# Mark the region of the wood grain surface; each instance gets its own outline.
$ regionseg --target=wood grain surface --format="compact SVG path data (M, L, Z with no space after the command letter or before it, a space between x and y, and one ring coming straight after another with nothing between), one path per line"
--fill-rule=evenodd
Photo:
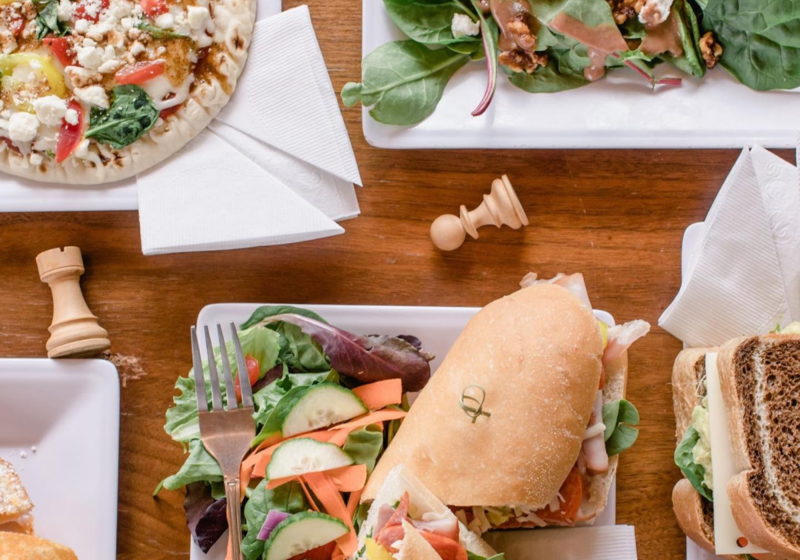
M642 317L653 324L678 291L680 280L680 244L686 226L703 219L739 152L721 151L386 151L368 147L362 134L360 108L343 109L365 185L358 193L362 216L344 223L345 235L302 244L235 251L146 257L141 254L138 219L135 212L20 214L0 214L0 355L10 357L44 357L52 306L48 287L39 281L34 258L39 252L57 246L80 245L87 267L82 285L88 304L110 334L113 352L128 363L122 366L118 559L188 558L189 538L179 493L165 492L156 500L151 493L160 480L181 466L184 452L163 432L164 412L171 402L175 378L190 368L189 328L204 305L221 302L274 302L397 305L481 306L516 289L520 278L531 269L543 275L580 271L585 274L594 306L612 312L619 322ZM671 460L675 444L670 381L671 365L680 348L679 341L657 328L631 351L628 395L642 414L641 436L633 449L622 456L618 479L617 522L635 525L640 559L685 559L685 540L671 513L671 490L680 473ZM479 241L469 239L460 250L445 254L435 249L427 236L431 221L443 213L478 204L494 177L508 173L532 222L524 230L482 228ZM335 89L360 77L360 3L356 0L308 0L312 16Z

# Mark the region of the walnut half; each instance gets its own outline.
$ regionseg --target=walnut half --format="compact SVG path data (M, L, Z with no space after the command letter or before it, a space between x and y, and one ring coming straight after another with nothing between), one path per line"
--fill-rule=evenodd
M501 52L498 58L499 63L515 72L524 72L531 74L540 66L546 66L548 62L548 58L547 54L530 51L526 51L520 48L516 48L508 51Z
M711 31L707 31L700 39L699 44L702 57L708 69L714 68L721 58L723 52L723 48Z

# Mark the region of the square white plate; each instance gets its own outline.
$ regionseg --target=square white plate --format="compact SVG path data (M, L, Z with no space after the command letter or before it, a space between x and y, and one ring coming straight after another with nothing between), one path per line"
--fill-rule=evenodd
M119 438L119 384L116 367L105 360L0 359L0 455L14 465L34 504L35 531L39 536L70 546L81 560L107 560L116 557Z
M793 148L800 122L800 114L797 110L798 92L756 92L739 83L722 68L714 69L701 81L670 69L670 75L684 76L683 87L651 90L648 84L627 69L614 71L608 78L582 88L551 94L530 94L511 85L503 72L499 73L497 90L489 110L479 118L470 114L482 97L486 84L485 62L473 62L460 69L450 81L436 110L428 119L413 127L385 126L373 120L365 109L362 116L364 136L375 147L403 149L427 148L740 148L754 143L773 148ZM363 0L362 48L364 57L385 42L406 38L387 15L382 0Z
M435 372L448 351L468 322L480 309L475 307L420 307L292 304L314 311L337 327L359 334L414 335L420 339L425 350L435 355L430 367ZM197 320L198 330L209 325L214 344L217 344L215 324L220 323L224 328L232 321L238 325L248 319L254 310L262 304L247 303L243 304L220 304L208 305L201 310ZM210 550L208 555L204 555L192 540L190 560L224 560L227 544L227 532ZM609 496L608 505L598 519L595 525L615 525L615 484ZM613 318L608 312L595 310L595 315L611 326L615 325Z
M43 183L5 174L0 172L0 212L45 212L68 211L121 211L138 209L138 193L135 177L109 184L88 186ZM257 20L280 13L282 9L282 0L257 0ZM181 157L177 154L171 157Z

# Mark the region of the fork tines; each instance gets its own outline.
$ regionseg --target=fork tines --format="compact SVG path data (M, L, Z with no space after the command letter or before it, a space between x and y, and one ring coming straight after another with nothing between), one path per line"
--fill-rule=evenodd
M200 412L209 412L204 374L203 363L196 331L196 327L191 326L191 334L193 365L193 373L195 381L198 406ZM230 323L234 351L243 407L253 407L251 386L246 364L238 334L234 323ZM235 386L228 357L226 342L220 324L216 324L220 353L220 362L225 380L227 410L238 409ZM208 326L204 326L207 360L211 389L212 411L223 411L223 406L218 371Z

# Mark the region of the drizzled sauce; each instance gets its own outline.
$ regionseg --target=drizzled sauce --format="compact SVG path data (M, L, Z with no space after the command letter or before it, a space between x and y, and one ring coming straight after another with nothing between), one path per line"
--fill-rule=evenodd
M645 26L647 32L641 46L642 53L652 56L668 52L675 57L679 57L684 54L678 22L674 10L663 23L655 25L649 25Z
M556 31L586 45L590 48L605 53L611 53L628 50L628 46L616 25L604 24L594 27L589 26L577 19L561 11L550 23L550 27Z
M507 51L512 50L517 46L525 48L525 45L519 45L517 35L509 30L509 24L517 18L521 14L528 20L533 19L528 17L531 13L530 6L526 0L489 0L489 4L492 15L499 27L501 32L498 43L498 48L502 51ZM532 28L531 32L536 32Z
M605 65L608 53L601 51L590 47L587 52L591 62L584 70L584 77L591 82L598 80L605 76L606 71L606 67Z

